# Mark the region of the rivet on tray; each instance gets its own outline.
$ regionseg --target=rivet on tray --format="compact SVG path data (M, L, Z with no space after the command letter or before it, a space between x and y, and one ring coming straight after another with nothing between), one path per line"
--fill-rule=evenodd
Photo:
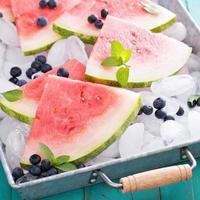
M96 182L97 180L98 179L94 179L94 178L90 180L90 182L91 184Z

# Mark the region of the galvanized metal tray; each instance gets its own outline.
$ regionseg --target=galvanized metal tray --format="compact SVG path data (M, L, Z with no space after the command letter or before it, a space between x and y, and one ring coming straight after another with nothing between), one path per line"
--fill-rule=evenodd
M131 157L127 158L122 158L88 167L82 168L77 170L56 175L56 176L36 180L29 182L16 185L12 177L10 169L6 160L5 153L5 148L1 143L0 148L0 154L2 163L9 183L12 188L17 190L20 194L23 199L37 199L48 196L53 195L74 189L83 187L105 181L113 187L118 188L122 188L122 184L115 184L110 181L104 174L108 175L110 179L114 179L119 178L140 172L158 168L163 167L177 163L184 160L188 158L192 163L192 170L196 164L194 158L200 157L200 140L192 140L182 144L168 147L160 149L156 151L151 151L146 153L135 155ZM197 25L193 20L189 13L185 10L183 4L178 0L160 0L159 3L165 7L173 11L177 14L178 21L182 21L190 30L185 41L189 46L193 47L193 51L196 52L200 51L200 30ZM184 149L186 148L190 151Z

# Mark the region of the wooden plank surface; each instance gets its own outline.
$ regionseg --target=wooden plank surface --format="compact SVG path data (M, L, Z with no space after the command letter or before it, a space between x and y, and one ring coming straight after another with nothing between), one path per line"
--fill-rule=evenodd
M68 200L66 199L73 200L180 200L200 200L200 159L198 162L198 166L194 172L192 180L174 185L148 191L140 192L135 193L123 194L119 191L111 188L104 184L99 184L99 185L86 188L78 190L68 192L55 196L42 199L45 200ZM21 200L18 194L10 188L8 184L4 173L1 164L0 166L0 200ZM183 2L199 24L200 24L200 0L182 0Z

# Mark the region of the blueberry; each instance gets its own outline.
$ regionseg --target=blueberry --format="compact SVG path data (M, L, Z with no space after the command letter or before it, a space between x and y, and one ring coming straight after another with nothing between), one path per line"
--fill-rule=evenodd
M155 116L159 119L164 119L166 117L166 113L165 112L161 110L157 110L155 113Z
M34 165L30 167L32 168L29 169L29 173L34 176L38 176L41 175L41 171L42 172L40 167L38 165Z
M26 84L28 82L25 80L20 80L15 84L20 87Z
M29 68L26 72L26 76L30 79L31 79L33 74L37 73L37 70L34 68Z
M108 11L106 9L102 9L101 12L101 16L102 18L106 18L108 14Z
M41 63L40 63L36 61L34 61L33 63L32 61L31 68L35 68L37 71L37 72L41 70Z
M24 175L24 174L23 170L19 167L17 167L12 170L12 175L15 181Z
M42 172L41 176L43 177L47 177L47 172Z
M174 120L176 119L172 116L168 115L164 117L164 121L173 120Z
M37 17L37 22L36 22L38 27L43 27L47 25L48 21L45 17L39 17L38 19Z
M88 22L92 24L93 22L94 24L97 19L97 16L93 14L88 17Z
M154 100L153 105L155 109L161 109L165 107L166 106L166 102L161 98L158 98Z
M146 115L151 115L153 112L153 108L150 106L144 105L142 108L143 113Z
M48 64L44 64L41 66L41 70L44 74L45 73L49 71L52 70L52 67Z
M0 18L3 18L3 14L4 13L0 12Z
M197 100L197 106L200 106L200 96Z
M195 100L191 101L188 101L187 103L189 108L193 108L197 105L197 101Z
M43 171L47 171L50 170L51 166L51 162L49 160L45 159L46 160L42 160L41 163L41 167Z
M65 68L61 67L62 68L59 68L57 72L57 76L64 77L68 78L69 77L69 73Z
M43 55L38 55L35 59L36 62L40 63L45 64L47 60L45 56Z
M30 163L34 165L36 165L40 163L41 159L41 157L39 155L35 154L33 154L29 159Z
M51 168L51 169L47 171L47 176L50 176L58 174L58 173L57 169L53 168Z
M176 114L178 116L183 116L184 114L184 110L180 105L179 109Z
M52 9L56 8L57 7L57 3L56 0L49 0L48 5L49 8Z
M96 20L95 22L95 26L97 29L101 29L103 27L103 23L102 20Z
M40 0L39 4L40 8L45 8L47 5L47 1L45 0Z
M17 84L18 80L18 78L12 77L8 80L11 82L15 84Z
M19 77L22 73L22 71L19 67L15 66L16 67L12 67L10 71L10 75L13 77Z

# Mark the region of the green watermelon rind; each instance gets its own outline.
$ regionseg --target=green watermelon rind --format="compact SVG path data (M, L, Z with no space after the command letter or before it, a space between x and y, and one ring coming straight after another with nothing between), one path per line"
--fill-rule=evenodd
M116 130L108 140L104 142L102 142L102 145L97 148L89 153L84 155L80 158L76 159L77 158L71 158L69 161L74 163L77 164L85 163L91 159L95 157L102 152L117 140L125 131L136 118L137 118L138 114L139 111L142 105L142 97L140 96L139 95L137 99L134 103L127 117L117 130Z
M53 30L57 33L63 37L76 36L80 38L84 43L90 44L94 44L97 40L98 36L92 35L87 35L84 33L77 32L72 30L69 29L71 28L67 28L57 24L53 24Z
M54 43L63 38L61 37L57 38L57 39L52 41L37 48L33 49L22 49L23 52L25 56L35 55L36 54L41 53L50 49Z
M85 43L90 44L94 44L97 40L98 36L92 35L88 35L84 33L78 32L67 27L64 27L58 24L54 23L53 26L53 30L57 33L63 37L68 37L73 35L78 37ZM175 23L176 21L176 15L174 15L174 17L170 20L164 24L162 24L158 26L151 29L152 32L157 32L155 33L161 32L165 30Z
M110 80L98 77L93 76L91 75L86 71L85 75L85 79L90 82L96 83L103 84L111 86L121 87L121 85L115 80ZM150 87L152 83L161 79L165 77L161 77L160 79L156 80L148 80L144 82L128 82L126 88L141 88ZM192 52L192 48L189 47L188 50L188 55L185 59L180 66L178 66L176 70L172 73L166 76L171 76L176 74L182 69L189 58Z
M1 100L0 103L0 107L2 110L3 111L8 115L11 117L13 117L20 121L25 123L31 125L33 121L33 118L18 112L13 109L12 109L8 107L2 102L5 102Z

